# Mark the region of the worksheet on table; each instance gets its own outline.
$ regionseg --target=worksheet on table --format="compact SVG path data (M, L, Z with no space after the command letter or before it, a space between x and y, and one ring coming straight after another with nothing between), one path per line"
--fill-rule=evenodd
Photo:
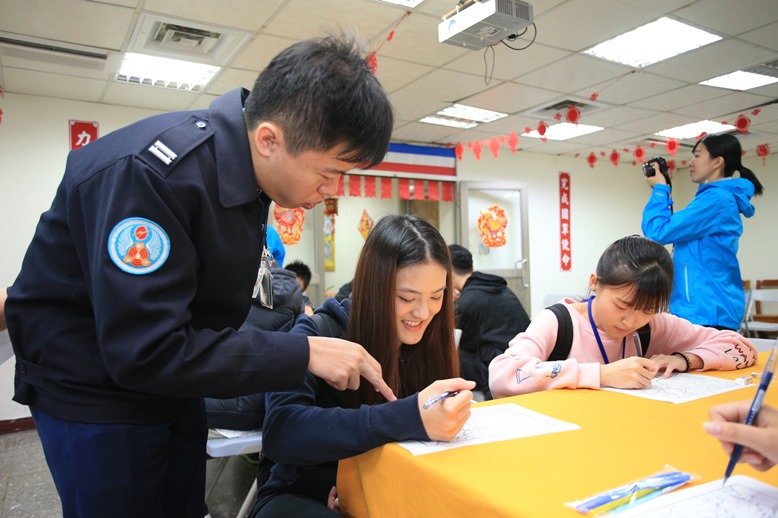
M637 505L631 509L627 509L618 513L619 518L689 518L713 518L717 517L738 518L775 518L778 508L778 488L743 475L736 475L729 478L723 487L721 479L700 485L678 490Z
M750 386L733 381L699 374L675 373L668 378L657 377L652 380L651 385L642 389L620 389L605 387L601 390L617 392L634 396L674 403L682 403Z
M430 453L477 444L507 440L551 433L581 429L578 425L562 421L528 409L512 403L472 408L469 420L451 442L433 441L406 441L397 443L415 455Z

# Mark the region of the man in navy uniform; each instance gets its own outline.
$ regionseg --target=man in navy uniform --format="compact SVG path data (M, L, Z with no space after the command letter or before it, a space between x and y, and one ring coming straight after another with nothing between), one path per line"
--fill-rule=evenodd
M348 169L372 167L384 159L394 122L390 104L355 40L346 35L299 42L277 55L257 79L250 93L239 88L216 99L207 110L161 114L116 131L70 154L63 179L50 209L42 216L15 283L9 289L5 315L17 362L14 400L30 407L66 516L148 516L203 517L206 431L202 397L224 398L299 386L307 369L338 389L357 389L361 375L391 400L395 398L381 377L380 366L360 345L340 340L250 329L238 331L261 284L260 256L271 200L287 208L311 208L336 192L339 179Z

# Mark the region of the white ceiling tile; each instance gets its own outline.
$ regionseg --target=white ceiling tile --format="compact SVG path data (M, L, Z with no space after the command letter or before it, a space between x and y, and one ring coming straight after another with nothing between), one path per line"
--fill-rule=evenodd
M514 83L504 83L464 99L460 103L510 114L514 114L518 112L527 110L538 105L559 97L560 92Z
M694 84L675 89L631 103L631 106L650 109L672 111L682 107L702 101L727 95L728 91L720 88Z
M729 35L736 35L762 26L766 24L778 21L778 3L774 0L738 0L734 3L730 0L702 0L692 3L687 7L678 11L676 16ZM721 15L727 13L725 17Z
M187 109L197 95L191 92L155 87L113 82L110 82L103 99L104 103L148 108L165 111L174 111Z
M229 3L217 2L210 0L143 0L143 10L157 13L171 15L202 23L234 27L246 30L255 31L262 27L265 23L286 0L261 0L261 4L255 0L230 0Z
M256 71L248 71L231 68L223 71L216 77L210 81L205 90L208 94L215 95L220 95L239 87L251 89L258 75Z
M549 88L559 91L576 91L594 86L607 80L611 80L629 73L632 68L608 62L600 59L578 54L573 54L568 57L540 69L517 78L517 82L543 88Z
M3 74L5 83L4 87L7 91L47 97L94 102L100 102L105 82L100 80L70 76L17 68L4 68Z

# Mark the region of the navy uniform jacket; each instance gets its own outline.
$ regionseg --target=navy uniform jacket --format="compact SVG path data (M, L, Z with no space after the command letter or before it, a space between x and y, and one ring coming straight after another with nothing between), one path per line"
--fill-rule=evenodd
M17 360L14 400L65 420L98 423L152 423L170 419L205 396L226 397L300 386L307 368L309 352L306 336L255 330L237 331L248 313L259 264L270 200L257 189L242 108L247 91L237 89L215 100L208 110L158 115L113 132L69 154L65 174L49 211L43 213L15 284L9 288L6 308L8 328Z

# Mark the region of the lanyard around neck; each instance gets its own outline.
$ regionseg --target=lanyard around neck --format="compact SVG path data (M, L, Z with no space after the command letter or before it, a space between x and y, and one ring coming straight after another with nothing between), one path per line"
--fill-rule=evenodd
M605 364L610 363L606 353L601 339L593 318L592 311L592 302L595 297L593 294L588 301L588 315L592 329ZM635 344L635 350L638 357L642 357L639 340L637 334L633 333L633 340ZM625 358L626 350L626 336L622 340L622 359Z

